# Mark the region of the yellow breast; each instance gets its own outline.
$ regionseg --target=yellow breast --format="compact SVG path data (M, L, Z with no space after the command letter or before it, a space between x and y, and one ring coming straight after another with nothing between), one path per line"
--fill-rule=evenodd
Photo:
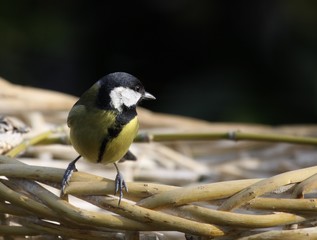
M93 162L97 162L101 144L104 139L108 134L108 130L115 120L115 115L109 112L93 111L86 112L86 107L80 105L73 108L72 113L69 117L70 137L71 142L76 151L87 160ZM109 141L106 146L101 162L105 164L112 163L120 160L128 150L134 139L138 131L139 125L137 117L136 115L130 122L126 124L116 138Z
M125 155L133 141L138 131L139 125L137 117L135 117L124 127L117 137L110 141L107 145L101 162L104 163L111 163L115 162L119 160Z

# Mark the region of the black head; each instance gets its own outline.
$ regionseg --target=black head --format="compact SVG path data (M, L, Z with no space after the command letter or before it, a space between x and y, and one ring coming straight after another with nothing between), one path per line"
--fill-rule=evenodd
M123 72L114 72L116 73L111 73L105 76L96 83L99 84L99 91L97 97L97 106L103 109L115 109L120 112L125 108L131 108L136 106L141 100L146 99L155 99L155 97L150 94L146 92L141 82L137 78L130 74Z

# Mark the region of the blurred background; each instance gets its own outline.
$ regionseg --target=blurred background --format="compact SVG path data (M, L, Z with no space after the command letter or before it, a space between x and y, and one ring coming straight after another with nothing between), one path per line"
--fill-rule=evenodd
M78 96L103 75L116 71L126 71L138 77L145 84L147 91L157 96L157 101L144 103L143 106L155 111L184 115L220 122L238 122L271 124L308 123L316 123L317 117L317 1L214 1L210 0L192 1L188 0L120 1L47 1L10 1L0 0L0 76L14 83L50 89L72 94Z

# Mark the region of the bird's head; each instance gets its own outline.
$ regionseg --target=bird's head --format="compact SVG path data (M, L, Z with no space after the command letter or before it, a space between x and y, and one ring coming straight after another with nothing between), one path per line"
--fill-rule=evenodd
M125 108L123 107L130 108L135 107L140 101L145 100L153 100L156 98L149 93L145 91L144 87L138 79L132 75L124 72L114 72L116 73L111 73L105 76L98 81L99 86L99 90L97 98L97 105L102 108L111 109L115 109L120 112Z

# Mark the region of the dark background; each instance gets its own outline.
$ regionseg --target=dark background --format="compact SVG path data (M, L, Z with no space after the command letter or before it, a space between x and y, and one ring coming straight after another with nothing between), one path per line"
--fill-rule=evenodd
M197 117L213 121L277 124L294 123L316 123L317 116L317 1L236 1L190 0L118 1L8 1L0 0L0 75L12 82L22 84L51 89L73 94L78 96L98 79L107 73L115 71L124 71L134 74L143 82L147 90L157 97L157 101L142 105L156 111Z

